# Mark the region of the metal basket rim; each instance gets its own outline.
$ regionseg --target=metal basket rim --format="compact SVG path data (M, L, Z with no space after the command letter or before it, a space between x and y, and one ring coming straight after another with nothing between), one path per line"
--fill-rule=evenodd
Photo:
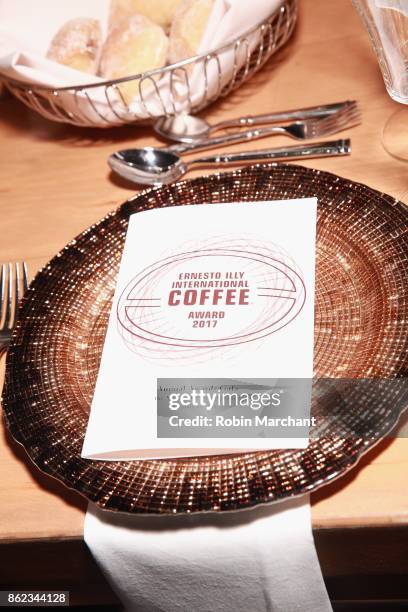
M222 53L239 44L241 40L267 25L280 13L284 13L288 4L292 5L297 11L298 0L281 0L280 5L265 19L260 21L237 37L224 45L175 63L164 66L160 68L121 78L93 83L60 87L53 87L32 83L4 75L0 70L0 79L7 83L13 84L26 90L31 91L35 90L48 93L54 93L68 91L75 91L80 92L88 88L107 87L113 87L119 84L136 79L147 78L152 77L158 74L165 74L201 60L210 60L214 54Z

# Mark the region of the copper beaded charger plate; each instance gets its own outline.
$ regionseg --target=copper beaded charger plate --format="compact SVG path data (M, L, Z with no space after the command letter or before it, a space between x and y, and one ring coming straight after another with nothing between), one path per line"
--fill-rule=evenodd
M379 192L327 173L292 165L262 165L185 182L141 193L75 239L37 274L24 300L8 356L3 400L6 422L14 438L23 445L36 466L106 509L136 513L175 513L242 509L311 491L345 472L395 425L407 401L406 390L401 385L392 386L393 402L383 402L384 394L376 390L375 397L355 397L353 402L337 404L334 396L324 410L337 412L341 420L326 419L313 435L307 449L167 460L116 462L85 460L80 456L129 215L149 208L215 202L259 201L318 196L318 211L315 340L315 369L318 377L373 378L396 382L406 379L407 369L408 281L408 213L404 205Z

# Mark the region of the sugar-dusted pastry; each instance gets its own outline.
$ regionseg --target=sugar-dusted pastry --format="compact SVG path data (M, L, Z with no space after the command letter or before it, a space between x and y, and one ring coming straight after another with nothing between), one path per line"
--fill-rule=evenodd
M178 8L172 24L170 32L169 61L173 63L197 54L214 4L214 0L183 0L182 4Z
M178 7L184 0L111 0L109 27L113 27L119 23L123 18L128 18L136 14L143 15L164 28L167 31L170 27Z
M78 18L67 21L54 36L47 53L48 58L59 63L84 72L95 74L98 66L99 53L101 46L102 39L100 23L97 20L89 18Z
M142 15L136 15L128 19L121 20L110 32L102 50L99 74L106 79L114 79L138 74L165 66L168 49L168 39L162 28ZM139 93L139 85L137 81L130 81L119 86L126 103L130 103L133 97Z

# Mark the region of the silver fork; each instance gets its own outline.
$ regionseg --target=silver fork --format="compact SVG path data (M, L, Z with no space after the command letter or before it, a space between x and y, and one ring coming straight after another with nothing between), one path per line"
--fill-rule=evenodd
M19 303L28 287L28 276L26 262L11 264L13 263L1 264L0 291L0 354L6 350L10 341L13 329L16 323Z
M254 129L246 131L240 131L218 137L209 138L190 143L183 143L160 148L161 150L182 153L191 151L211 148L219 145L232 144L238 142L249 141L275 134L284 134L296 140L304 140L321 138L358 125L361 121L361 113L357 102L352 101L346 104L337 112L333 113L328 116L313 118L302 121L298 121L282 126L272 126Z
M328 136L347 128L353 127L361 122L361 112L355 103L331 115L321 118L316 118L303 121L298 121L286 126L277 126L277 130L299 140L320 138L324 136Z

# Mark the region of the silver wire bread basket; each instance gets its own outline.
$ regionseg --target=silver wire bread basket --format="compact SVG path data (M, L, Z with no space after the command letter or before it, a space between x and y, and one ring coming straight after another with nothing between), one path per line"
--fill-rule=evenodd
M177 114L181 112L196 113L219 98L227 95L251 77L291 37L297 18L298 0L283 0L282 4L268 18L229 43L217 49L162 68L129 77L85 85L55 88L32 84L0 75L0 79L12 93L26 105L50 120L86 127L108 127L137 122L148 123L160 116ZM129 106L126 102L120 85L132 81L138 93Z

